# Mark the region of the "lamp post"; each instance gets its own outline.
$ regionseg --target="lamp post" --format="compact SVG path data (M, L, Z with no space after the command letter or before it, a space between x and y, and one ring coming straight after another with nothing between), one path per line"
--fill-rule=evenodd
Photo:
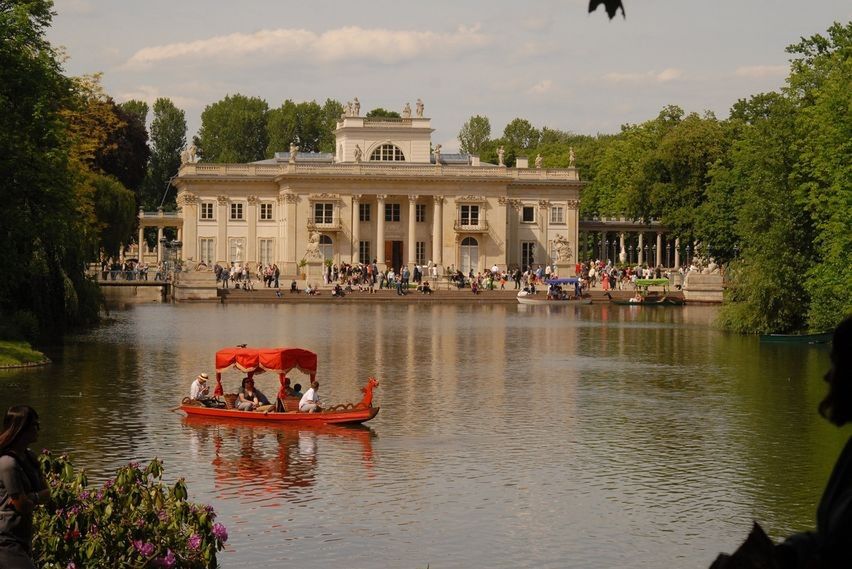
M604 258L608 256L609 249L609 245L610 243L608 239L605 242L604 254L601 256L604 257Z
M648 258L649 246L646 244L644 247L645 260L645 264L648 264Z
M611 258L613 262L613 265L617 264L616 263L617 258L616 253L616 244L617 246L616 240L612 240L612 256Z
M651 246L652 254L652 255L654 259L654 265L655 267L659 265L659 262L656 255L656 244L655 244Z
M632 243L629 246L629 251L628 264L631 264L633 261L633 253L634 247Z
M686 263L688 267L690 264L690 254L691 248L689 244L687 244L686 247Z
M670 251L671 253L671 243L667 243L666 246L666 263L668 267L671 267L672 263L671 262Z

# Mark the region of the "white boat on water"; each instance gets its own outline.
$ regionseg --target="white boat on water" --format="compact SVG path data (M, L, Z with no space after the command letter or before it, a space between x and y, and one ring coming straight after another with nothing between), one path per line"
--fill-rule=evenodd
M576 278L560 278L544 281L548 288L548 294L539 294L531 293L525 290L518 292L517 299L520 304L535 305L561 306L572 304L592 304L591 298L583 298L580 293L579 280ZM569 286L573 287L573 294L568 293L561 288L564 286Z

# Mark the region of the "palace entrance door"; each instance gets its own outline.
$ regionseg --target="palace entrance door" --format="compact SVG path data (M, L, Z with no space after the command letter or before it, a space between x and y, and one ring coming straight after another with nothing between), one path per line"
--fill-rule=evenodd
M395 272L399 271L403 263L403 241L385 241L385 260L386 264L393 268Z

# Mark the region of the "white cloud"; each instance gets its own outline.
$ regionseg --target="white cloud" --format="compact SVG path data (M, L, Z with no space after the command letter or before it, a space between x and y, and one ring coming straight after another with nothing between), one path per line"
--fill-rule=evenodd
M756 66L741 66L736 69L735 74L740 77L759 78L766 78L785 77L789 71L789 67L786 65L758 65Z
M116 101L123 102L130 100L141 100L147 102L152 107L157 98L168 98L179 108L185 110L203 108L207 104L201 100L196 98L165 92L156 87L148 85L140 85L129 90L121 91L116 94Z
M617 84L624 83L642 84L653 83L663 83L679 79L683 74L682 70L675 68L667 68L661 71L649 71L641 73L608 73L603 76L604 81Z
M389 64L416 59L456 57L463 52L478 49L491 43L491 38L476 26L470 27L461 26L451 33L342 27L318 34L304 29L285 29L263 30L251 34L237 33L188 42L182 42L144 48L136 52L124 65L130 68L144 67L172 60L187 60L204 61L215 58L218 62L251 57L266 62L272 59L299 57L307 60L327 62L350 61L365 61Z
M530 94L537 95L541 95L550 92L553 88L553 84L552 80L548 79L544 79L531 87L526 91Z

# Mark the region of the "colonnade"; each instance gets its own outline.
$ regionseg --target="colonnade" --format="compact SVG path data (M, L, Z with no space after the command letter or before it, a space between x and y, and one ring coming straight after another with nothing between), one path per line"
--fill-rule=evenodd
M664 231L583 230L581 225L579 241L579 256L581 260L601 259L628 265L646 265L650 267L680 268L682 259L688 266L694 251L694 244L688 242L682 243L680 239L672 236Z

